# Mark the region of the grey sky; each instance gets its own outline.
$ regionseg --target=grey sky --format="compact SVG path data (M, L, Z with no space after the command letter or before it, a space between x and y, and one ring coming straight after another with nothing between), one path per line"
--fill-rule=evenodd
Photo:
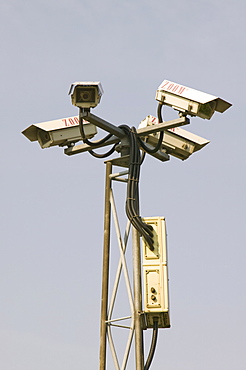
M245 283L245 207L245 108L245 2L241 0L174 1L128 1L40 0L32 1L2 0L0 4L1 64L1 119L2 123L1 158L1 225L0 292L1 296L0 317L1 368L7 370L96 369L98 365L101 269L103 225L104 183L104 163L86 153L72 157L64 156L62 148L41 149L37 143L30 143L20 132L30 124L75 115L77 111L67 94L71 82L82 80L101 80L105 92L99 106L92 112L116 125L123 123L136 126L149 114L156 115L155 90L163 80L168 79L220 97L234 104L225 114L216 113L210 122L195 117L186 129L210 140L210 144L184 162L174 158L164 164L148 156L143 166L141 174L141 215L146 216L166 216L168 237L171 314L172 329L161 330L152 370L204 369L242 370L246 368L245 341L245 312L246 306ZM167 107L162 110L166 120L177 116L171 109ZM124 188L120 197L124 200Z

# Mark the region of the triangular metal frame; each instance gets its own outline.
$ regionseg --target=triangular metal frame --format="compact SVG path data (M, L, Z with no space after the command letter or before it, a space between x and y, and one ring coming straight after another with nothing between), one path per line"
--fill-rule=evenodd
M127 247L129 243L130 230L134 233L132 226L128 220L124 231L124 235L122 238L113 187L113 182L116 181L127 183L126 175L128 175L128 170L113 174L111 173L114 160L106 162L106 178L105 201L105 217L104 242L104 247L108 249L107 256L107 263L103 257L103 268L102 295L101 335L100 340L100 370L106 370L107 346L110 350L115 368L116 370L125 370L129 362L129 356L132 348L134 336L136 336L136 321L140 321L140 315L136 315L135 283L131 281L126 256ZM114 310L118 292L121 277L124 277L129 306L130 314L123 317L113 318ZM110 265L109 260L109 250L111 247L111 227L114 227L119 251L119 259L117 268L113 279L111 295L108 294L109 286ZM116 343L113 336L112 327L130 330L125 347L122 361L120 364ZM141 364L143 363L143 343L140 343L139 351L139 356L134 357L142 357ZM138 323L138 332L142 337L142 327ZM121 322L125 320L130 320L130 325L125 325ZM135 339L135 348L136 346L136 337ZM139 250L139 242L137 247ZM141 368L136 366L136 369ZM105 295L105 289L107 293Z
M116 370L124 370L126 369L133 340L135 327L134 324L134 299L128 267L125 254L127 249L131 227L130 221L128 221L124 232L124 237L122 237L121 233L119 220L112 182L117 181L127 183L126 175L128 175L128 170L109 175L111 186L109 192L109 197L105 196L105 201L110 203L111 212L110 216L113 220L113 225L115 230L119 252L119 257L118 266L113 280L111 296L108 300L107 305L107 318L105 321L107 338L106 339L107 343L103 344L109 346L114 364ZM124 317L114 318L113 315L119 287L120 280L123 275L126 288L130 311L130 315ZM130 330L125 348L123 359L121 365L120 363L114 339L111 328L116 327ZM130 324L129 326L121 324L120 323L125 320L130 320ZM103 362L106 364L106 357Z

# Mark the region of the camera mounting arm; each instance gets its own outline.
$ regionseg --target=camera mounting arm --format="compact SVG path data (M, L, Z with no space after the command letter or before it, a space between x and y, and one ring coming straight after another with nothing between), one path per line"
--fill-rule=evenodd
M124 137L125 137L125 135L124 131L120 128L119 128L97 116L87 111L83 111L79 113L81 118L86 120L91 123L92 123L98 127L116 136L121 139Z
M185 116L182 117L174 120L173 120L156 124L152 126L150 126L143 128L137 129L137 135L140 136L146 136L150 134L156 133L160 131L169 129L189 124L190 120ZM87 112L83 112L81 116L81 118L82 118L93 124L114 135L121 139L125 136L125 135L124 131L120 128L108 122L97 116Z
M82 118L91 123L114 135L103 143L101 143L97 146L92 147L86 144L82 144L66 148L64 151L65 154L69 156L81 153L88 151L92 149L103 147L117 143L120 137L121 141L125 136L124 131L120 128L108 122L97 116L87 112L82 112ZM189 124L190 120L186 117L182 117L174 120L169 121L142 128L137 129L136 132L138 136L145 136L165 130L172 128L178 127ZM169 155L164 152L160 150L157 152L152 154L153 156L162 161L166 161L169 160ZM148 143L145 144L148 145Z

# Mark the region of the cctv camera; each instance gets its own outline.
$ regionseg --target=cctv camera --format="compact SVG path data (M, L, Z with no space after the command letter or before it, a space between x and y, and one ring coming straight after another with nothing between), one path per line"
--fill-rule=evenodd
M197 116L204 119L210 119L215 111L222 113L229 108L231 104L215 96L207 94L176 83L166 80L164 80L158 88L156 94L156 100L163 104L170 106L176 110L192 116Z
M76 82L71 85L69 92L69 96L71 93L71 96L72 104L80 108L92 108L96 107L99 103L103 92L102 86L100 82Z
M65 145L69 146L76 142L82 140L79 124L79 119L76 115L75 117L71 117L34 124L25 129L22 133L31 141L38 141L42 149L43 148L47 148L53 146L65 146ZM95 136L97 132L96 126L84 120L83 119L85 137L89 139Z
M182 160L188 159L190 155L199 150L209 143L209 141L205 139L187 131L178 127L164 130L164 135L161 147L166 153L176 157ZM154 125L159 123L157 118L152 116L148 116L140 123L139 128ZM159 132L154 134L150 134L147 138L147 143L155 147L158 141L159 137Z

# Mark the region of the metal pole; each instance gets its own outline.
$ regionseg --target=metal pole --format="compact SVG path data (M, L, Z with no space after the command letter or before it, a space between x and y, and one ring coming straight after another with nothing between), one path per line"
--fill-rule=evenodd
M136 370L144 370L144 357L143 336L143 331L141 323L142 301L141 276L141 262L140 243L140 239L138 231L134 228L132 228L132 242L133 264L133 276L134 298L134 315L135 337L135 352Z
M110 176L112 172L112 162L106 162L106 168L105 191L105 201L104 224L104 247L103 252L102 275L102 285L101 308L101 315L100 338L100 370L106 370L106 359L107 337L107 323L108 297L109 273L109 268L110 246L110 235L111 207L110 200L111 184L111 180Z

